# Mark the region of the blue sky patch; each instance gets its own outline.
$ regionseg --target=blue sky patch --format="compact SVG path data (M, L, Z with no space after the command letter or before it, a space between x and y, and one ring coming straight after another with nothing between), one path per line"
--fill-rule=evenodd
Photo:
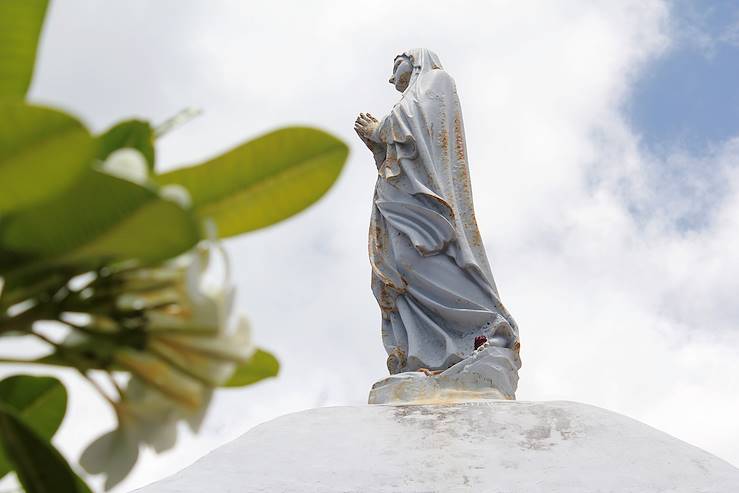
M691 154L702 154L716 144L739 134L739 1L702 2L675 1L671 7L671 35L673 43L670 49L647 69L636 87L627 109L633 127L640 134L647 149L658 154L670 149L678 149Z

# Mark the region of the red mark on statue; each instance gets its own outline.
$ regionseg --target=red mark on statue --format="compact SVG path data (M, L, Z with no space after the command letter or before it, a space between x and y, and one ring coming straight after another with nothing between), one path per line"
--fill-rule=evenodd
M474 349L476 350L481 346L487 342L487 338L483 335L476 337L474 343Z

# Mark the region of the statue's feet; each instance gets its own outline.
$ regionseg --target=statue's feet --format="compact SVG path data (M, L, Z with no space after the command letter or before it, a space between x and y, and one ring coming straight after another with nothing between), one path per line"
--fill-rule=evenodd
M389 355L386 362L388 370L391 375L399 373L406 363L405 353L400 348L396 347Z

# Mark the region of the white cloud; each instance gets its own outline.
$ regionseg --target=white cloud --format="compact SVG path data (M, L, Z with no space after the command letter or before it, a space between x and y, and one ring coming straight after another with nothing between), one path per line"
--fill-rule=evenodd
M166 166L196 161L256 133L287 123L312 123L336 133L352 144L351 160L335 188L315 208L284 224L230 241L243 309L250 314L258 341L278 354L284 366L281 378L254 388L220 393L200 437L184 439L177 451L143 460L121 492L173 472L260 421L306 407L364 403L370 384L385 373L378 312L370 291L366 241L375 166L352 132L352 120L360 110L382 115L397 98L387 81L394 54L418 45L434 49L457 82L464 110L477 214L503 299L519 322L523 339L520 399L575 399L623 412L738 464L739 358L739 316L733 294L739 292L736 253L739 243L739 167L736 141L728 142L708 156L661 158L646 154L622 113L633 83L669 45L669 15L663 2L498 2L463 3L464 7L417 1L355 5L351 2L132 2L104 5L93 2L56 2L47 32L33 97L78 110L97 130L132 111L159 121L189 104L205 108L205 115L163 139L159 153ZM77 388L59 442L73 457L113 419L89 392ZM675 227L675 217L697 207L685 201L700 200L702 227L687 231ZM702 165L703 173L668 173L681 158L687 166ZM701 399L715 403L711 416L697 414ZM723 183L723 192L714 195L715 183ZM703 180L705 172L720 177Z

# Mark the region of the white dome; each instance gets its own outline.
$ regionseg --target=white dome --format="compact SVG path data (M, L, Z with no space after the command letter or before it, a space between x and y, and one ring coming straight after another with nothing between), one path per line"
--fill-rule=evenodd
M141 493L264 492L445 492L634 492L739 493L739 470L723 460L633 419L596 407L573 402L531 402L495 400L442 405L368 406L321 408L280 417L255 428L173 476L136 491Z

